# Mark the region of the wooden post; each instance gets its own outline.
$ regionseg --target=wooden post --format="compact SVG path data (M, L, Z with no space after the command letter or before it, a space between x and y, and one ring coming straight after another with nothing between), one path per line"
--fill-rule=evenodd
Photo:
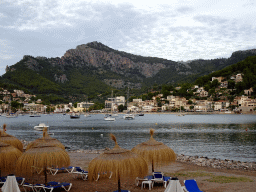
M118 172L118 192L121 192L121 188L120 179L120 174Z
M154 171L154 163L152 158L152 174Z

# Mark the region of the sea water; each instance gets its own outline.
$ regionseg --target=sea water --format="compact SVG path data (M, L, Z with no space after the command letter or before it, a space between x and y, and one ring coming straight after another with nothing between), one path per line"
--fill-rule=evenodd
M52 115L43 115L40 117L19 116L15 118L0 117L0 121L1 127L5 122L7 125L7 133L27 141L32 141L42 136L42 132L35 131L33 126L43 123L50 126L49 130L55 134L51 136L61 141L67 147L72 150L83 149L88 150L103 149L107 147L112 148L114 143L109 136L110 133L114 134L120 147L128 149L131 149L139 143L147 141L150 137L149 131L152 127L155 131L154 138L158 141L162 142L173 149L177 154L181 154L193 156L202 156L210 158L214 158L236 160L246 162L256 162L256 115L237 115L225 114L217 115L193 115L177 116L174 114L146 114L143 116L138 116L133 120L124 120L120 114L116 117L116 121L104 121L104 114L91 115L91 117L86 117L81 115L79 119L70 119L69 115L56 114Z

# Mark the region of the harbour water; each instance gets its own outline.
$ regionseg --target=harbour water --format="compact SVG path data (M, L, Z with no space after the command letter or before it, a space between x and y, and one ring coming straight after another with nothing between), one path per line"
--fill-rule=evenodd
M145 114L145 116L139 116L132 120L124 120L120 114L115 121L104 121L104 114L91 115L89 118L81 115L80 119L70 119L69 115L55 114L53 115L41 115L41 117L18 116L17 118L12 118L0 117L0 121L1 127L5 122L7 125L7 133L16 136L17 138L29 141L42 137L42 132L34 131L34 126L43 123L50 126L50 132L54 132L53 137L60 141L71 150L83 149L88 150L103 149L107 147L112 148L114 143L109 137L110 132L116 136L118 144L123 148L130 149L142 142L147 141L150 137L149 132L150 128L155 129L154 139L160 141L172 148L177 154L181 154L193 156L202 156L211 158L226 159L247 162L256 162L256 115L193 115L177 116L173 114Z

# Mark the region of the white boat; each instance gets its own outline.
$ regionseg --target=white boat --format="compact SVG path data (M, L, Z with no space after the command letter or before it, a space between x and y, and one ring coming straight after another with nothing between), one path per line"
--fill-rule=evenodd
M39 123L39 125L35 126L34 127L35 130L40 131L44 131L42 130L46 127L49 128L49 126L48 126L44 123Z
M75 113L73 112L70 116L71 119L76 119L80 118L80 114L79 113Z
M117 117L119 116L117 115L119 114L115 113L113 114L112 115L112 116Z
M104 120L107 121L115 121L115 118L111 116L107 116L109 117L105 117Z
M8 114L7 113L6 118L17 118L18 116L18 114Z
M133 114L126 114L122 117L126 120L131 120L135 119L135 115Z
M90 116L92 115L88 114L83 115L86 117L92 117Z
M40 117L42 116L38 113L34 111L32 111L29 116L30 117Z

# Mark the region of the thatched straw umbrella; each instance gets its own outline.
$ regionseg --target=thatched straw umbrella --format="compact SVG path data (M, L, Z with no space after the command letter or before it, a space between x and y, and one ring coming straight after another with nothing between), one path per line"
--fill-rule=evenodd
M47 174L46 172L48 167L52 167L53 166L58 167L62 167L69 166L70 164L70 158L67 152L64 150L58 147L56 147L48 143L44 142L45 143L42 142L41 144L27 150L26 150L18 160L16 164L16 173L22 175L29 175L31 176L34 171L35 167L37 169L42 169L45 176L45 185L47 182Z
M134 151L133 152L141 155L147 162L152 164L152 172L154 172L154 166L159 166L167 164L175 161L176 159L176 155L174 151L169 147L161 142L156 141L153 137L154 131L152 128L150 131L151 138L147 141L137 145L130 151Z
M99 173L101 174L106 173L112 173L112 177L110 178L117 178L118 180L118 191L121 191L120 178L123 177L127 176L132 177L142 177L148 174L148 166L145 160L139 155L134 153L129 150L121 148L119 146L117 143L115 136L111 134L111 138L115 141L115 144L114 148L104 152L104 153L93 159L89 164L88 173L89 173L88 177L90 181L91 180L96 179Z
M22 152L16 148L8 144L1 142L0 143L0 177L2 173L7 174L5 175L12 173L15 169L15 164L18 159L22 154ZM0 132L0 136L1 138L1 133L3 132Z
M43 142L43 143L46 142L54 146L59 147L65 150L65 146L59 141L56 139L49 136L47 132L47 127L45 127L43 131L43 137L41 138L39 138L32 142L27 145L26 150L31 149L29 148L35 147L39 145Z
M22 153L23 151L23 145L21 141L15 137L6 133L5 131L6 127L6 124L4 124L3 127L3 131L1 132L1 136L0 141L4 143L9 144L15 147L21 151Z

